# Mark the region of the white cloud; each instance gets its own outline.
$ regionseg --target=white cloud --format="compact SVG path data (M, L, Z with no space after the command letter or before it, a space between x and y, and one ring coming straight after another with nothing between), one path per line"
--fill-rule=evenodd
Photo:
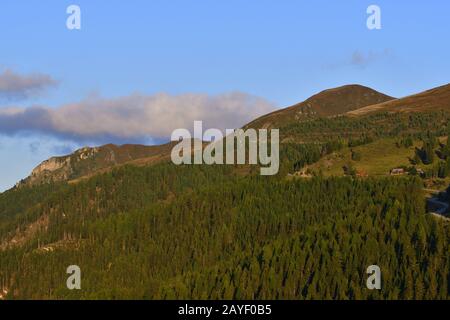
M54 108L38 107L0 109L0 133L11 135L24 132L37 132L65 138L74 141L133 141L147 138L160 139L168 138L173 130L179 128L191 129L195 120L202 120L205 127L222 129L240 127L255 118L272 111L276 108L264 99L243 93L234 92L215 96L203 94L183 94L179 95L159 94L151 96L136 94L115 99L89 98L83 101Z

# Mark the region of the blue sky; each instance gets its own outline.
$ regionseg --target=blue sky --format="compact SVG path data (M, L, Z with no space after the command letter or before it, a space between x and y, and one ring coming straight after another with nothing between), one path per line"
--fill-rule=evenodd
M39 87L39 92L19 97L0 98L0 111L13 108L22 111L38 106L59 119L54 128L48 130L31 121L29 130L23 127L0 130L0 190L6 189L25 176L41 161L53 155L65 154L85 144L93 145L108 142L156 142L168 134L162 127L183 124L183 112L169 113L181 109L191 115L187 101L196 105L194 114L209 119L211 124L217 124L218 119L226 119L226 125L236 125L260 112L296 103L324 89L350 83L359 83L391 95L400 97L450 82L449 2L444 0L418 1L347 0L343 1L267 1L263 0L191 1L156 0L110 1L88 0L58 1L42 0L38 2L17 0L0 2L0 75L7 73L41 82L43 75L52 79L52 85ZM67 30L66 25L66 9L71 3L81 7L81 30ZM382 30L370 30L366 27L367 7L376 3L381 9ZM150 114L147 140L142 138L147 132L140 128L135 130L136 120L143 114ZM124 126L121 131L111 131L108 125L117 129L117 117L109 124L109 110L124 117ZM235 116L226 113L231 102ZM208 112L217 114L212 120ZM96 122L83 126L90 119ZM134 106L140 113L133 114ZM148 113L147 108L158 109ZM93 125L103 128L96 131Z

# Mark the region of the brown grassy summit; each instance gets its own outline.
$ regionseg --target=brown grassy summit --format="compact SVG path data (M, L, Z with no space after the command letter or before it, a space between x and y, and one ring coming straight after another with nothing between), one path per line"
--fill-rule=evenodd
M445 109L450 110L450 84L446 84L417 94L377 104L371 105L355 110L353 110L347 113L348 115L361 116L374 112L381 112L385 111L392 112L419 112Z
M377 104L388 101L395 99L367 87L359 85L347 85L336 88L325 90L300 103L284 109L276 111L261 117L246 125L246 128L275 128L293 122L298 122L319 116L325 117L339 115L344 113L371 105Z

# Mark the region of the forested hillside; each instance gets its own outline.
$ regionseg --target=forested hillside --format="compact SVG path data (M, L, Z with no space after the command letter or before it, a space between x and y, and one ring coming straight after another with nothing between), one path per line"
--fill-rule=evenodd
M168 164L141 168L125 167L78 184L62 187L39 204L26 209L26 217L16 221L19 228L43 215L48 215L48 222L25 244L0 252L0 282L9 289L9 298L146 298L236 298L240 299L267 298L303 299L428 298L449 299L449 277L450 257L448 247L450 232L448 224L438 221L426 214L422 197L422 184L419 178L364 180L345 178L288 181L257 176L241 177L232 174L230 168L205 166L177 167ZM372 264L380 265L383 273L383 291L371 291L365 288L365 269ZM83 273L83 290L70 291L65 287L66 267L73 264L79 265Z
M49 172L43 171L45 178L38 183L24 184L0 194L0 298L17 299L450 299L450 226L447 219L427 213L425 189L431 185L444 189L449 185L450 161L450 107L416 112L369 112L361 115L315 116L280 123L280 170L277 176L260 176L256 166L208 165L174 165L151 151L158 161L148 161L148 150L139 147L113 148L122 155L118 166L110 166L108 147L87 159L76 160L75 169L67 179L55 179ZM70 291L66 285L66 268L71 265L81 266L83 289ZM366 289L366 268L378 264L382 273L382 290ZM386 100L390 97L371 92L361 100ZM326 166L340 171L340 177L323 171ZM390 169L397 168L403 174L390 177ZM370 174L357 174L358 165Z

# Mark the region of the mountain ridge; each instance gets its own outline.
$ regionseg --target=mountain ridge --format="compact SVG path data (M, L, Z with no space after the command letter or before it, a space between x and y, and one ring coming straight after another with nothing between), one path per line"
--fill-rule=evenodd
M403 112L426 111L432 109L450 109L450 83L445 85L440 86L415 94L385 102L368 106L347 112L347 115L360 116L375 112L385 111L392 112Z
M258 118L247 124L245 128L272 128L288 122L293 122L307 120L313 117L319 116L324 117L340 115L352 110L358 109L367 106L396 99L368 87L356 84L351 84L333 88L327 89L320 92L301 102L289 107L278 110Z
M401 112L418 111L442 108L450 108L450 84L445 85L430 89L420 93L397 99L361 85L352 84L324 90L297 104L265 115L254 120L243 127L244 129L253 128L270 128L303 122L312 119L323 117L331 118L337 116L362 117L375 112ZM36 167L28 177L20 181L16 186L33 185L50 182L73 181L107 171L117 166L127 164L146 165L169 160L172 147L176 143L170 142L165 144L151 146L132 144L117 145L109 144L98 147L84 147L67 156L53 157L44 161Z
M102 172L106 169L133 162L139 160L142 164L149 163L154 163L166 159L170 154L173 143L167 143L160 145L150 146L135 144L126 144L122 145L108 144L97 147L83 147L68 155L56 157L52 157L44 161L34 168L29 176L18 183L16 187L24 185L33 185L52 182L76 180L84 176L89 176L98 172Z

